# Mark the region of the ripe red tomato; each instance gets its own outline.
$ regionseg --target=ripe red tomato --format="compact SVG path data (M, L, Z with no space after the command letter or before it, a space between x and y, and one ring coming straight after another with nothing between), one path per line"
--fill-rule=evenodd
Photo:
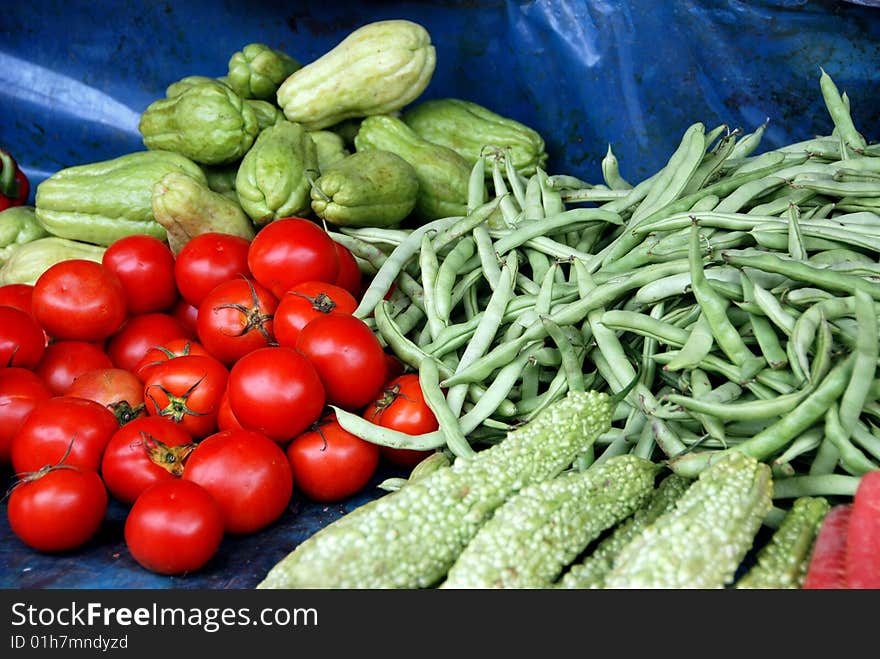
M120 329L109 338L107 345L107 353L115 366L129 370L133 370L149 349L175 339L182 338L194 338L177 319L169 314L155 312L130 317Z
M223 509L226 532L234 534L248 534L264 528L279 518L286 509L292 495L293 479L290 465L282 449L263 433L252 430L239 429L219 432L202 440L191 453L184 469L183 478L199 484L211 493Z
M273 315L279 302L268 289L248 278L236 277L218 285L204 298L200 306L197 321L198 338L208 352L227 365L231 364L247 353L258 348L268 346L275 341L273 329Z
M336 280L332 283L348 291L354 298L359 300L362 292L363 282L363 277L357 262L351 251L343 245L334 241L334 243L339 261L339 271Z
M175 262L175 278L180 295L191 304L198 307L206 295L218 284L241 275L250 276L248 261L249 241L243 237L215 232L207 232L193 237L183 247L177 255Z
M57 396L38 403L26 418L13 438L11 445L11 461L15 473L34 472L48 465L57 465L63 460L64 464L98 471L104 450L112 435L119 427L117 420L107 408L93 400L64 396Z
M100 263L82 259L69 259L52 265L40 275L34 286L32 303L35 318L50 337L58 339L93 341L106 338L118 330L126 318L126 297L122 283L117 275Z
M284 346L295 347L300 330L310 321L322 315L333 313L345 313L350 314L357 308L357 302L347 290L333 284L315 281L309 281L297 284L290 288L279 301L274 318L274 331L277 344Z
M0 306L10 306L24 311L30 315L33 315L32 303L33 285L22 283L14 283L0 286Z
M217 431L217 417L221 398L226 386L229 373L226 367L214 357L202 355L189 355L171 359L157 366L144 382L144 399L149 414L166 417L179 424L197 440Z
M286 454L290 462L296 487L309 499L320 502L332 502L344 499L357 493L366 485L376 472L380 456L379 446L361 439L342 428L332 413L324 417L309 430L293 439L286 448Z
M231 411L243 427L261 431L276 442L285 442L301 433L319 418L325 406L325 393L319 376L312 364L299 352L294 349L285 347L269 347L258 349L242 357L229 369L228 394Z
M187 331L189 336L197 336L197 323L198 307L181 297L172 308L171 315L178 319Z
M243 427L234 414L229 403L228 386L221 399L217 421L219 431L239 429Z
M369 326L360 319L349 314L327 314L312 320L300 331L295 345L314 366L320 377L326 393L327 402L348 410L359 410L372 401L384 384L387 365L385 353L378 339Z
M292 217L278 219L262 228L251 242L248 254L248 264L254 279L270 290L279 300L292 286L305 281L322 281L330 283L335 281L339 271L339 261L334 242L327 232L314 222L306 219Z
M42 358L46 345L46 339L42 329L31 315L21 309L9 306L0 306L0 367L16 366L26 368L34 368Z
M135 374L124 369L112 367L90 370L78 375L63 395L89 399L99 403L111 411L120 425L124 425L137 418L147 414L144 402L142 382Z
M110 439L104 451L101 466L101 474L111 495L122 503L131 504L149 486L160 481L174 480L182 475L185 461L195 445L192 436L180 425L164 417L149 416L136 419L117 430Z
M407 434L418 435L439 429L438 421L425 401L419 382L419 375L410 373L398 376L386 383L379 395L363 412L363 417L375 424ZM413 467L433 452L381 446L380 451L383 457L393 464L404 467Z
M82 469L53 468L25 478L15 485L8 499L7 515L12 532L24 543L35 550L48 553L71 550L86 544L98 531L106 515L108 496L102 480L94 470Z
M103 255L102 260L103 265L115 273L122 283L125 294L128 313L132 315L169 310L178 298L178 293L174 273L174 254L166 243L152 236L141 234L135 234L118 239L108 246Z
M27 416L39 402L47 400L52 397L52 393L47 384L38 376L31 371L23 368L12 367L0 369L0 468L10 463L11 442Z
M190 355L209 355L208 351L197 341L189 338L176 338L159 345L150 348L134 367L134 373L141 381L145 380L156 366L176 357Z
M155 483L140 495L131 508L125 521L124 534L127 547L133 559L145 569L164 575L173 575L193 572L203 567L217 553L223 538L223 516L221 508L210 493L195 483L180 479Z
M101 349L94 344L86 341L68 340L61 340L49 344L46 348L42 358L34 369L35 373L43 379L54 395L63 395L73 382L76 377L89 370L114 367L110 357Z

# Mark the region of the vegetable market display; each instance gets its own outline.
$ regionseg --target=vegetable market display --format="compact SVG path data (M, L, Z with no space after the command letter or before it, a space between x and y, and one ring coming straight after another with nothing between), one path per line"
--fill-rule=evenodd
M663 168L641 181L628 181L610 145L602 160L601 182L553 170L539 132L466 99L419 100L435 70L436 54L424 26L397 19L365 25L309 64L262 44L249 44L230 57L228 76L191 76L173 82L140 116L145 151L60 170L37 187L34 208L4 187L14 207L1 211L5 263L0 271L1 397L16 402L3 408L0 456L19 475L7 499L13 532L33 550L51 552L80 546L96 534L111 496L129 507L124 540L139 565L164 575L198 571L215 555L225 534L247 535L278 523L293 497L339 502L362 490L385 460L406 472L380 483L384 493L314 533L268 571L257 588L873 588L879 585L878 534L880 299L880 150L852 125L848 98L822 70L817 85L830 117L828 134L762 152L766 123L745 134L738 126L690 124ZM4 158L4 182L15 164Z

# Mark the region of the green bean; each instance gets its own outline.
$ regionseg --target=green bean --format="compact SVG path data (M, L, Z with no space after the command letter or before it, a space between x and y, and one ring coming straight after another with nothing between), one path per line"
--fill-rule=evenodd
M501 229L489 232L496 240L496 251L501 255L522 245L528 241L543 236L550 236L561 231L565 231L578 228L585 223L597 222L616 223L621 222L618 214L595 208L572 208L546 217L539 222L528 222L515 229Z
M686 195L698 191L718 172L735 147L737 137L740 131L736 129L731 131L728 126L720 126L721 131L726 132L712 150L706 154L683 189L681 194ZM707 145L711 144L712 138L708 135L705 141Z
M499 255L495 252L493 242L485 226L481 225L474 228L472 232L472 236L475 243L483 271L483 275L493 290L497 288L500 275Z
M806 431L792 441L785 451L772 460L774 464L787 464L800 457L808 454L816 450L820 444L824 436L824 430L820 427L815 427Z
M830 370L833 356L834 340L830 324L824 318L819 325L816 342L815 354L810 367L809 377L809 381L814 383L821 381ZM796 376L800 377L797 373Z
M516 169L511 156L511 150L509 147L505 149L504 156L505 173L515 200L520 209L524 208L526 201L525 187L521 177Z
M836 445L830 437L825 436L823 428L823 437L810 465L808 473L812 476L817 476L831 474L836 471L840 457L840 453Z
M422 234L421 247L419 254L419 261L421 278L424 292L424 304L429 334L431 339L436 339L439 332L446 324L440 317L437 310L435 295L435 289L439 266L438 258L432 243L430 233Z
M852 497L855 493L861 477L839 474L828 474L830 475L812 476L814 475L798 476L778 480L774 483L773 494L773 499L795 499L805 496L845 496Z
M558 370L545 391L535 398L522 399L517 402L517 412L525 422L534 418L554 402L564 396L567 390L567 382L564 371Z
M752 332L756 339L762 355L769 366L774 369L784 368L788 364L788 360L785 350L782 346L774 329L766 317L751 314L749 315Z
M420 364L418 371L419 375L419 384L426 403L433 413L446 440L446 445L457 458L468 458L474 455L475 451L470 445L460 427L458 417L449 407L442 390L439 385L440 373L438 361L431 357L426 357Z
M582 349L580 360L574 347L569 342L559 326L551 321L547 316L542 316L542 321L549 336L555 343L562 357L562 368L567 378L569 391L584 391L583 364L584 351Z
M536 173L527 180L523 207L523 221L541 220L544 216L541 186L540 179Z
M788 209L789 207L803 205L819 195L815 190L805 189L800 189L780 188L777 192L771 199L753 206L747 211L747 214L756 216L771 215L780 215Z
M514 361L502 368L489 386L481 399L458 420L460 430L464 435L468 435L496 411L501 402L505 400L523 371L530 358L529 353L523 353Z
M594 186L580 178L569 174L556 174L548 176L548 184L553 188L561 191L569 189L587 189L600 186Z
M468 294L469 290L483 281L483 274L481 268L477 267L463 276L459 277L452 289L449 304L450 309L455 309L458 305Z
M619 168L619 162L612 150L611 144L609 144L605 155L601 163L602 174L606 184L613 190L621 191L630 190L634 187L627 181L620 175Z
M468 214L473 213L476 209L486 203L485 166L485 159L481 154L475 162L471 170L468 182L467 210Z
M494 197L463 217L459 217L454 221L438 228L433 238L433 246L438 255L442 253L447 246L458 242L462 239L469 237L474 227L479 226L487 222L489 218L497 209L501 202L501 197ZM420 231L425 225L416 229L413 233Z
M392 448L420 450L432 450L444 447L446 443L445 435L439 430L432 431L421 435L414 435L401 432L375 424L360 415L351 412L331 405L339 425L345 430L365 441Z
M723 420L716 416L697 413L692 414L702 425L708 435L718 440L723 443L726 442L726 435ZM712 386L708 375L700 369L691 369L690 376L691 391L694 398L702 400L712 392Z
M652 281L647 282L637 290L633 297L636 302L649 305L671 297L681 297L691 292L691 275L689 270L670 275L659 277ZM729 266L704 268L704 273L713 285L718 282L730 284L736 284L740 278L740 270Z
M729 158L734 159L744 158L748 156L756 150L760 144L770 120L769 117L751 133L744 135L734 146Z
M807 255L804 245L800 229L800 213L798 205L789 203L787 218L788 222L788 240L789 246L788 250L789 254L793 259L800 260L805 259Z
M548 177L545 171L539 167L536 171L540 185L542 196L542 201L545 217L549 218L557 215L565 211L565 206L558 191L549 182Z
M711 194L697 200L688 210L689 213L707 212L712 211L721 199L716 195Z
M693 368L700 364L710 353L715 341L710 325L704 313L701 311L699 316L692 328L676 357L663 367L667 371L674 371Z
M866 402L874 379L880 352L880 334L878 334L878 325L877 314L871 297L861 291L855 291L855 312L858 329L856 348L857 356L850 381L840 400L840 421L847 434L851 434Z
M865 425L861 422L856 424L853 430L852 437L853 442L857 444L875 459L880 461L880 438L868 431Z
M377 330L395 355L407 365L417 370L422 362L429 356L422 348L401 333L400 329L391 317L388 311L389 304L385 300L381 300L374 308L374 315ZM441 363L441 372L445 375L452 375L452 370Z
M357 238L366 242L377 244L385 244L393 247L399 245L408 235L407 231L400 229L392 229L376 227L340 227L339 232L352 237Z
M850 474L860 476L879 467L865 455L860 449L853 445L850 439L851 433L844 428L839 417L837 403L830 406L825 415L825 436L836 446L839 456L839 464Z
M789 360L793 368L799 369L802 377L809 373L809 360L807 353L813 342L816 331L823 320L832 319L848 314L854 313L855 303L855 297L834 297L814 304L802 313L798 318L793 329L788 345L790 356Z
M499 202L499 208L503 222L506 226L511 227L517 225L517 217L520 211L514 199L508 189L500 166L499 159L500 156L496 155L492 160L492 177L495 195Z
M417 304L413 303L399 313L393 316L396 325L401 333L405 335L411 331L420 323L425 319L425 313Z
M653 355L657 350L658 340L651 337L646 337L643 344L642 353L642 358L640 372L640 380L643 385L649 388L653 386L656 375L656 363L653 359ZM659 322L664 314L665 308L665 303L661 302L652 307L649 313L650 318Z
M435 302L437 314L444 323L448 322L452 307L452 289L458 275L461 271L464 264L474 255L476 247L473 238L469 236L463 236L441 262L437 272L435 288Z
M807 390L794 393L782 395L766 400L757 400L736 403L732 402L719 403L702 399L675 394L670 394L665 398L673 403L691 411L712 416L727 421L744 421L758 419L770 419L789 413L799 405L808 394Z
M867 146L865 139L854 126L850 112L843 100L836 85L831 77L820 67L820 88L827 109L838 133L845 144L857 152L863 152Z

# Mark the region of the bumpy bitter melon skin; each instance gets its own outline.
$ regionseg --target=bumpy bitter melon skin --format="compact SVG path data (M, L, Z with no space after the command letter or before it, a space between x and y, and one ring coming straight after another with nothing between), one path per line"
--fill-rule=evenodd
M549 588L563 569L603 532L631 514L645 503L653 491L658 464L633 455L623 454L594 465L583 471L569 471L555 478L528 486L509 498L466 546L440 587L445 589L526 588Z
M477 162L486 148L500 149L507 154L517 172L524 176L531 176L540 168L545 168L548 157L543 137L535 130L516 120L500 115L477 103L455 98L445 98L424 101L405 111L401 116L402 120L424 139L451 148L467 159L472 166Z
M428 31L418 23L406 20L386 20L367 24L355 30L328 52L294 72L278 88L276 99L288 119L303 124L309 131L325 128L347 119L396 112L419 96L431 80L436 64L436 53Z
M606 579L605 587L620 589L695 589L724 588L733 581L737 568L753 545L757 533L772 504L773 483L769 466L742 452L735 451L723 456L706 468L678 500L674 509L658 518L622 549L614 568Z
M392 152L409 162L416 171L419 184L419 192L413 215L423 221L429 221L440 218L466 214L469 181L472 168L464 158L451 149L422 139L399 118L389 115L377 115L365 118L361 123L355 139L355 147L357 152L377 149Z
M155 221L151 204L153 184L170 172L182 172L207 185L206 177L200 166L185 156L174 152L158 150L148 150L128 154L109 160L69 167L58 171L38 185L35 198L35 211L37 220L51 235L106 246L118 239L132 234L146 234L165 240L165 229Z
M449 467L441 467L395 491L361 506L315 533L274 566L258 585L258 589L315 588L423 588L434 586L442 580L463 549L501 504L514 493L530 484L557 476L610 425L614 404L607 394L590 391L571 393L548 408L528 423L510 432L503 441L464 459L459 458Z

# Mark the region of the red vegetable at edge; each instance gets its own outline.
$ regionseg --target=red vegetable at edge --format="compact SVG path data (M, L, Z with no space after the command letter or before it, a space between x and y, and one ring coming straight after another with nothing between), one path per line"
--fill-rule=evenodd
M853 504L840 504L831 508L825 517L814 544L811 558L802 588L807 589L839 589L846 588L845 571L847 530L852 510Z
M10 207L24 205L28 198L30 190L29 180L10 154L0 148L0 212Z
M846 587L852 589L880 589L880 469L863 474L861 478L853 500L849 522L846 533L846 552L845 573Z

